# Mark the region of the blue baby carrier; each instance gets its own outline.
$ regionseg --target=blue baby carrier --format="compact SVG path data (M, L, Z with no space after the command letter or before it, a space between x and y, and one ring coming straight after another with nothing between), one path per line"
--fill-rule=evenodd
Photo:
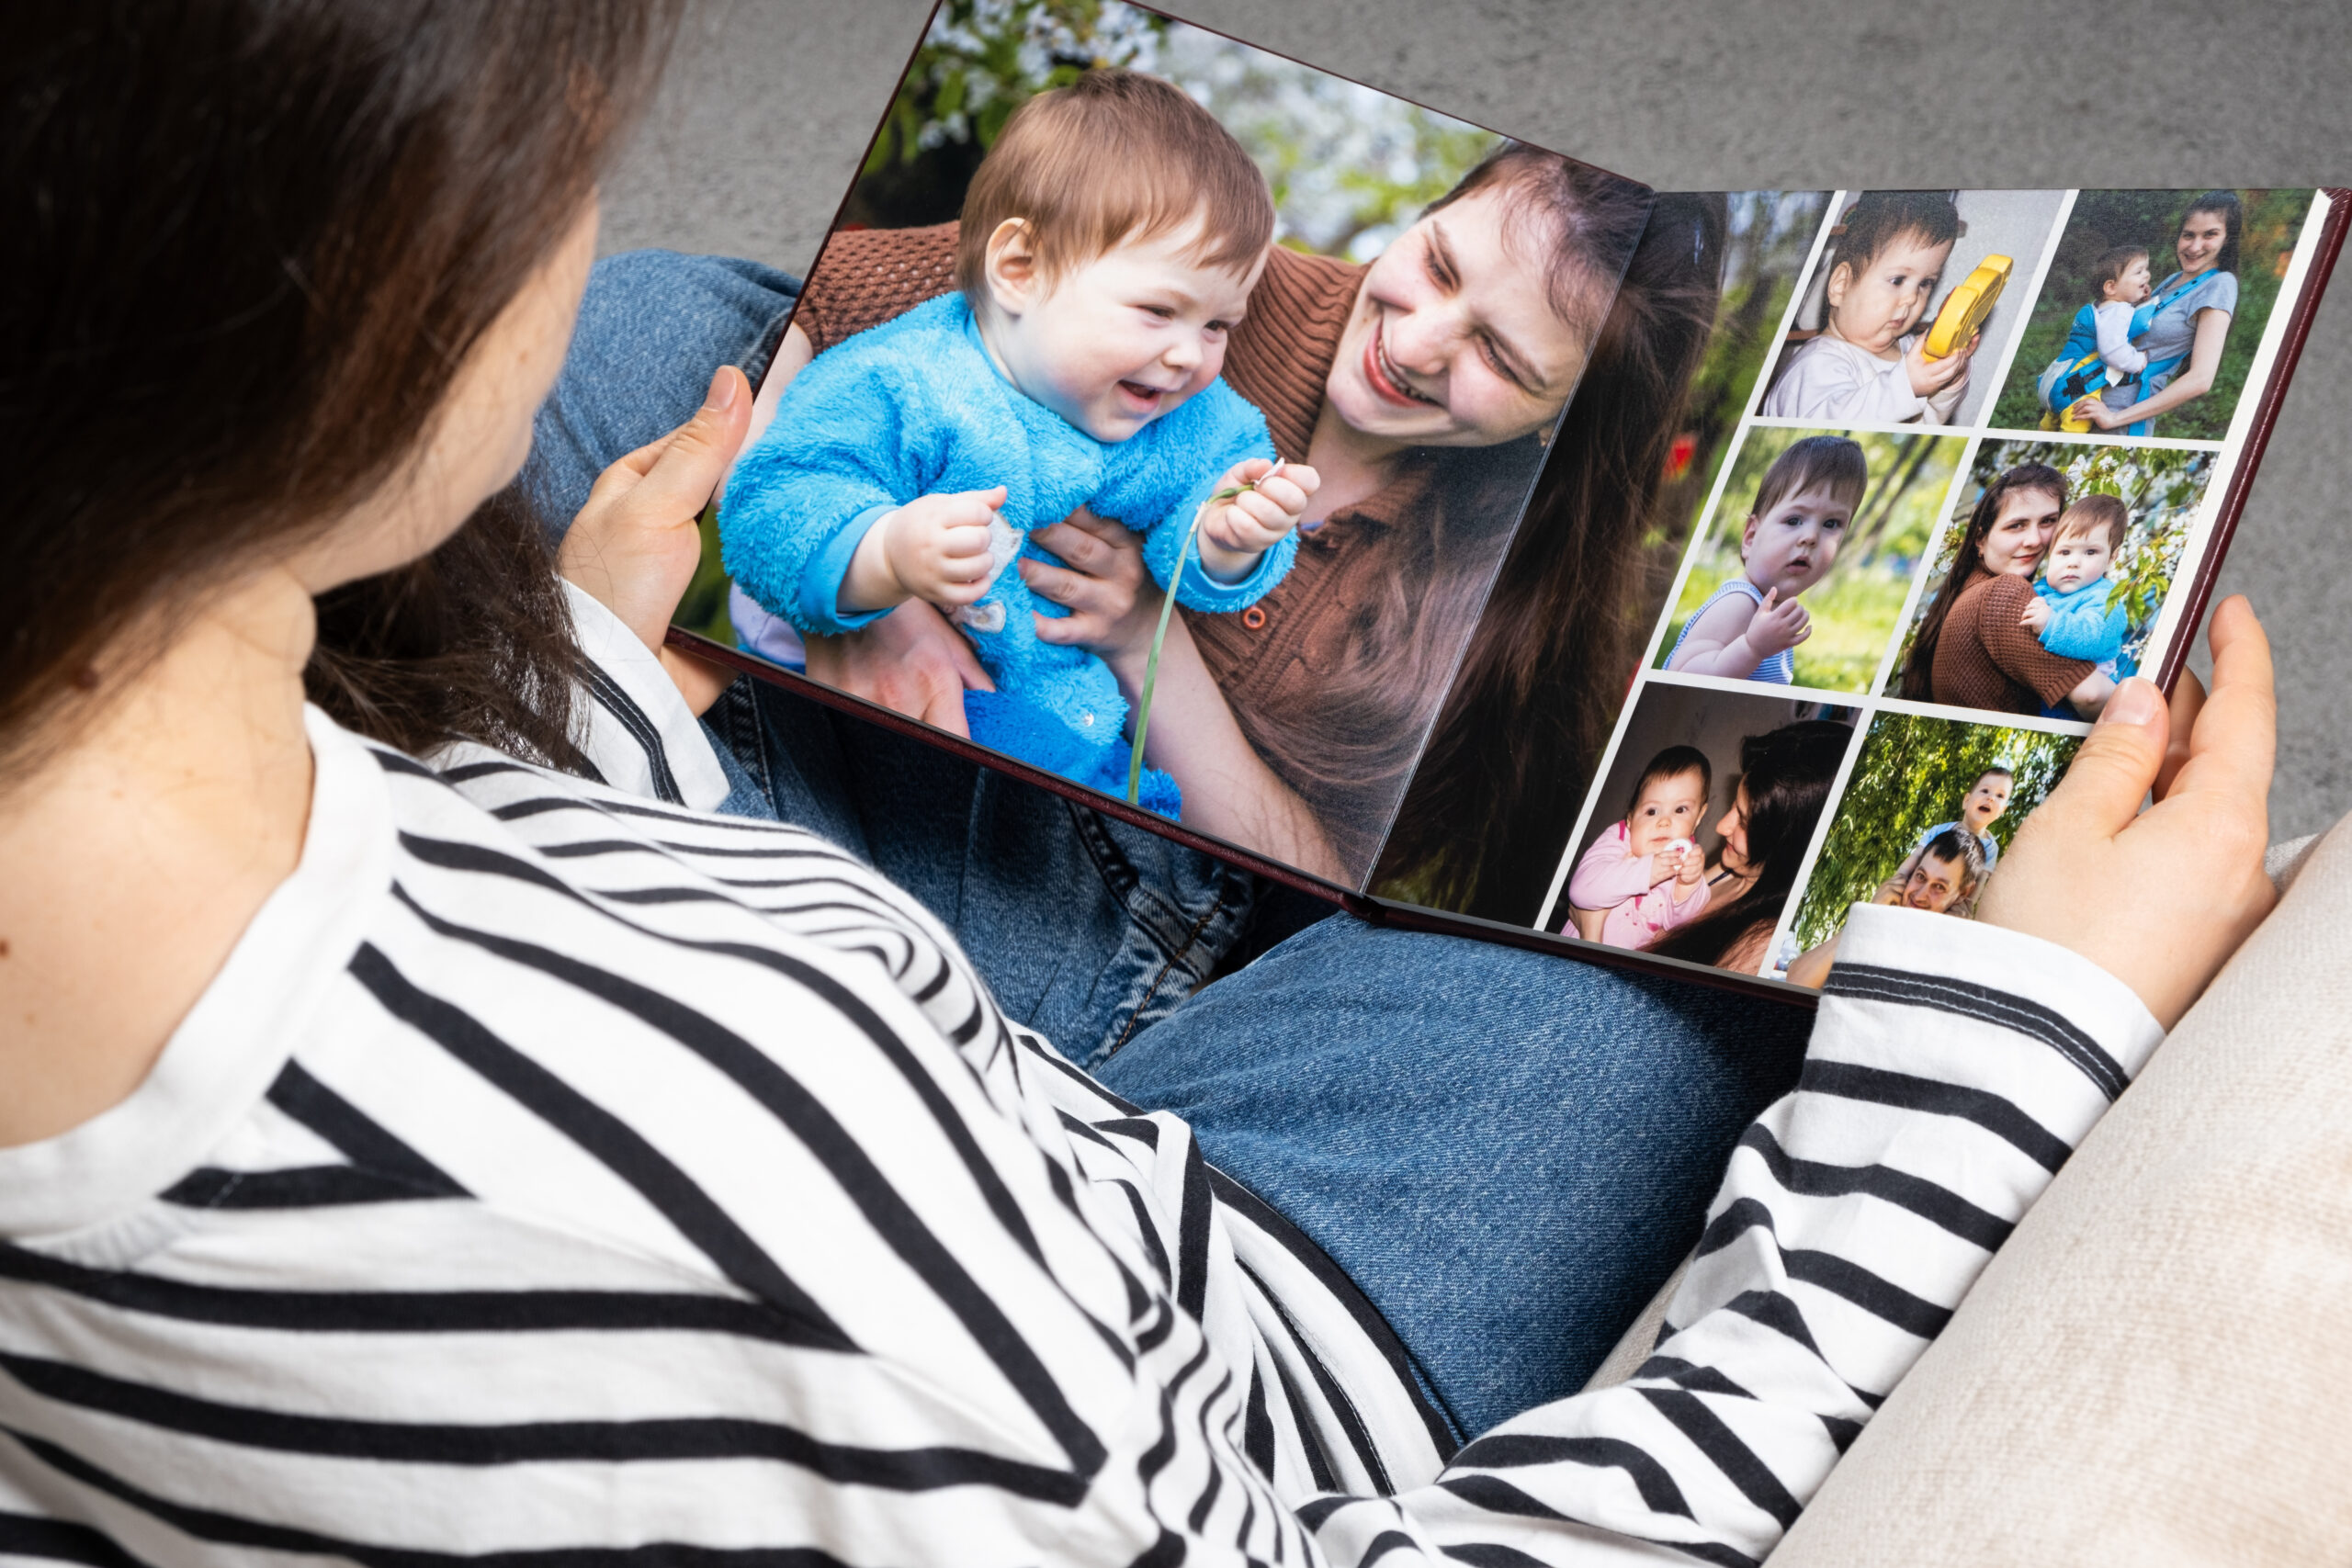
M2075 315L2062 353L2047 366L2037 379L2037 398L2043 412L2040 423L2043 430L2087 430L2087 422L2068 422L2065 412L2084 398L2102 395L2108 388L2108 367L2098 349L2095 305L2084 305ZM2211 275L2207 273L2166 294L2159 293L2134 310L2127 336L2135 341L2148 330L2158 313ZM2143 388L2158 377L2168 377L2187 357L2186 352L2162 363L2152 361L2144 367L2139 377ZM2132 434L2146 434L2146 431L2135 427Z

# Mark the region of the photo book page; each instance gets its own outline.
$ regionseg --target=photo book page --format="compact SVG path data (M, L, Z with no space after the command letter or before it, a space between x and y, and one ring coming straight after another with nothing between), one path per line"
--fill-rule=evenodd
M2171 681L2195 632L2299 302L2304 318L2344 226L2330 194L2297 188L2153 190L1841 192L1826 201L1762 363L1739 365L1724 453L1646 626L1637 669L1589 776L1575 779L1577 819L1549 849L1538 906L1499 914L1577 940L1817 987L1853 904L1876 901L1969 919L2018 828L2053 787L2116 683L2137 673ZM1690 440L1703 441L1713 385L1702 371L1681 412Z
M1121 0L1073 13L945 3L933 12L758 386L752 434L705 523L704 562L676 619L739 665L1368 915L1632 962L1664 961L1783 996L1822 982L1850 907L1876 899L1965 919L2120 680L2177 675L2347 219L2346 193L2304 189L1660 191ZM942 693L887 675L952 670Z
M1057 21L1007 13L1017 37L989 33L988 8L944 5L933 17L758 389L752 434L716 506L702 573L678 617L684 628L837 687L860 649L950 641L972 688L933 725L993 753L1341 890L1364 888L1458 668L1480 657L1481 613L1652 214L1646 186L1116 0Z

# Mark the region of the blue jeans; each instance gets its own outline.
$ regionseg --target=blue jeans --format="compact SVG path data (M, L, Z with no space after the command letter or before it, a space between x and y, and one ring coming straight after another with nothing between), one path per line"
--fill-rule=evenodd
M1755 1113L1793 1083L1810 1021L1802 1010L1464 939L1379 930L1262 886L1246 874L1036 789L758 682L739 681L705 719L735 789L727 808L800 823L870 863L917 897L953 931L1003 1006L1132 1101L1187 1117L1207 1157L1284 1214L1342 1267L1399 1334L1434 1402L1464 1439L1532 1405L1576 1391L1693 1242L1734 1140ZM597 263L560 384L539 416L527 482L550 516L570 519L602 466L690 418L719 363L763 371L797 285L786 275L746 262L639 251Z

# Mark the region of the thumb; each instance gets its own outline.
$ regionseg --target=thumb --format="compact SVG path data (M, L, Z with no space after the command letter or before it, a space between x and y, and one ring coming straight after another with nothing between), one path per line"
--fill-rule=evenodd
M2057 787L2035 815L2052 818L2053 825L2066 831L2110 837L2132 821L2164 762L2169 730L2169 716L2163 696L2152 681L2136 677L2119 685Z
M632 509L643 508L662 521L690 518L702 512L742 445L751 415L752 401L746 378L738 367L723 365L714 375L703 407L673 434L629 498Z

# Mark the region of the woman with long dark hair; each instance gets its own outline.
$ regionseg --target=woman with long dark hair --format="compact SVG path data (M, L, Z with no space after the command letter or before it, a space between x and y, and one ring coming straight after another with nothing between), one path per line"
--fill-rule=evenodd
M2085 718L2095 717L2115 685L2089 662L2052 654L2022 623L2024 611L2033 601L2032 578L2068 501L2065 477L2049 465L2027 462L2005 471L1988 485L1973 510L1951 567L1919 622L1902 673L1900 694L1912 700L2032 715L2064 700Z
M2198 198L2184 214L2176 239L2177 269L2153 289L2154 314L2134 344L2148 357L2141 375L2076 404L2075 411L2098 429L2143 437L2156 434L2155 420L2211 390L2239 298L2240 238L2244 221L2243 202L2234 190L2215 189Z
M1841 759L1854 734L1850 725L1810 719L1743 739L1740 774L1732 806L1716 827L1724 844L1708 912L1698 919L1661 934L1645 952L1753 974L1761 967L1772 932L1791 895Z
M673 16L646 0L484 6L463 0L191 0L38 10L0 68L0 423L17 491L0 530L0 1555L89 1563L237 1564L262 1553L375 1563L956 1562L1589 1561L1621 1534L1760 1558L1906 1368L1984 1264L1978 1243L1865 1224L1866 1181L1796 1201L1746 1160L1718 1199L1778 1245L1720 1248L1674 1308L1676 1372L1569 1399L1623 1314L1621 1253L1671 1258L1698 1235L1702 1197L1639 1179L1660 1145L1786 1071L1753 1009L1495 947L1337 923L1217 986L1142 1043L1198 1073L1223 1052L1274 1075L1256 1144L1122 1100L1005 1016L955 942L910 895L811 831L707 811L729 785L658 645L699 554L695 523L749 426L750 388L722 367L692 420L607 468L552 563L500 507L566 351L596 239L595 175L664 51ZM2266 683L2251 617L2230 604L2177 806L2130 822L2165 745L2164 709L2145 682L2048 805L2072 829L2018 840L2005 875L2046 892L1975 949L1864 912L1848 937L1856 957L2043 998L2031 1036L1856 996L1824 1012L1823 1054L2013 1102L2063 1149L2113 1091L2041 1063L2050 1011L2128 1077L2259 914ZM1860 1176L1897 1146L1909 1181L1952 1192L1984 1155L1964 1119L1798 1091L1771 1111L1777 1145ZM1900 1322L1831 1308L1804 1336L1758 1335L1746 1292L1803 1291L1779 1248L1846 1278L1904 1277ZM1572 1115L1594 1043L1638 1066ZM1659 1410L1740 1423L1738 1452L1691 1443ZM2047 1176L1973 1201L2011 1225ZM1612 1276L1603 1325L1572 1292L1589 1263Z

